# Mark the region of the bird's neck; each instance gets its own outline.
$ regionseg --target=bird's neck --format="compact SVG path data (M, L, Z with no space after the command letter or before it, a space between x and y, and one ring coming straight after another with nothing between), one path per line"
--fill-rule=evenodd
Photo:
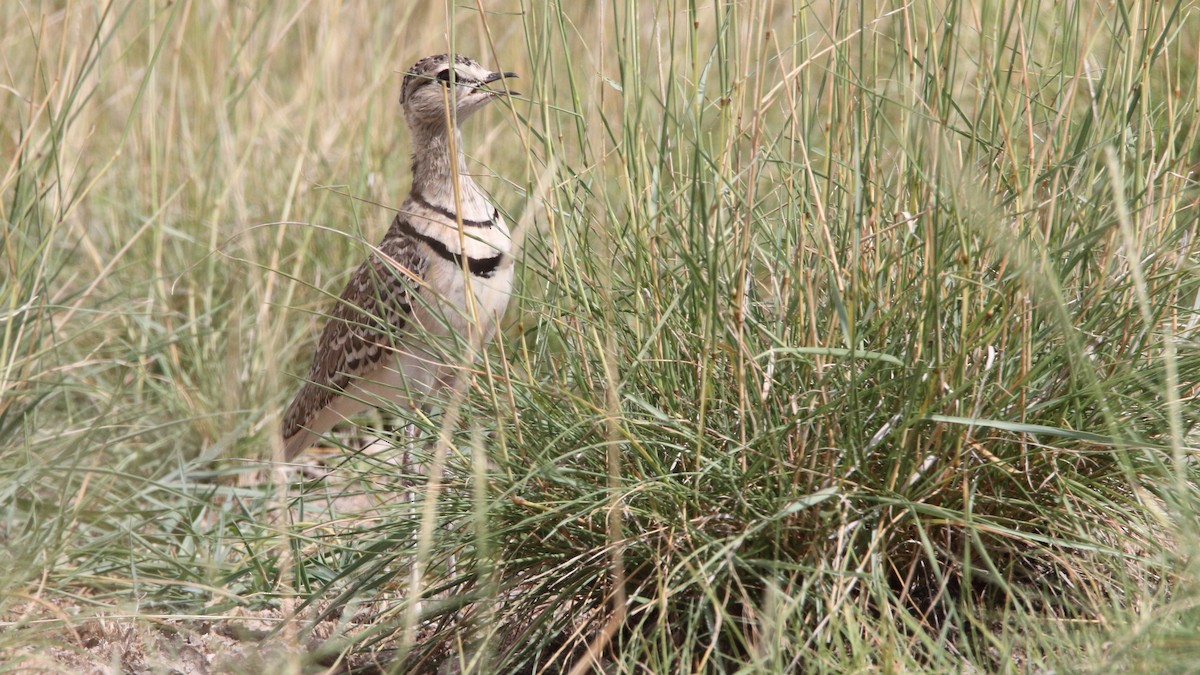
M413 162L412 169L412 190L431 202L449 207L456 203L466 204L475 202L483 197L483 193L468 174L462 146L462 137L458 129L448 130L444 128L426 129L412 129Z

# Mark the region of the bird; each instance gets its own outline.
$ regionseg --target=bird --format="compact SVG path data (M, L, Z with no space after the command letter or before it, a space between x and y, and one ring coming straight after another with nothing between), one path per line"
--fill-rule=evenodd
M405 74L399 99L412 142L412 186L380 243L357 268L326 319L309 371L279 422L284 459L289 461L312 446L342 420L372 407L397 405L424 409L452 377L456 359L444 345L476 335L481 346L491 340L512 293L514 271L511 233L500 213L467 171L459 125L490 102L515 95L505 80L518 77L514 72L491 71L467 56L442 54L419 59Z

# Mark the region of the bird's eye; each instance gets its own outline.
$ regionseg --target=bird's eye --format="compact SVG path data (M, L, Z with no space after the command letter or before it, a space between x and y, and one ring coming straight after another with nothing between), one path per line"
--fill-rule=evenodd
M451 75L450 76L451 71L448 69L438 72L437 79L444 83L449 84Z

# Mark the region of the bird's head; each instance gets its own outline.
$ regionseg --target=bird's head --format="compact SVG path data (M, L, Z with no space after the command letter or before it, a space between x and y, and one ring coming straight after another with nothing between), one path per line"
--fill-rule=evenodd
M444 126L448 117L446 105L455 105L455 116L460 122L494 98L518 93L507 89L503 80L518 77L515 73L490 71L474 60L461 55L450 56L443 54L424 58L412 66L404 79L400 100L410 126Z

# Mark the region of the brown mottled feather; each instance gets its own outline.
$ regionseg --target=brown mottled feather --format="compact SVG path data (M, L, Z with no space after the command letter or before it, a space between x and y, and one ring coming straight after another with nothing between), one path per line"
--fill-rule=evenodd
M403 233L398 215L378 249L358 268L342 293L323 330L313 363L304 383L284 415L281 430L289 459L304 448L294 449L289 441L304 432L304 428L345 389L352 379L372 370L394 349L408 321L419 279L424 275L428 263L412 239Z

